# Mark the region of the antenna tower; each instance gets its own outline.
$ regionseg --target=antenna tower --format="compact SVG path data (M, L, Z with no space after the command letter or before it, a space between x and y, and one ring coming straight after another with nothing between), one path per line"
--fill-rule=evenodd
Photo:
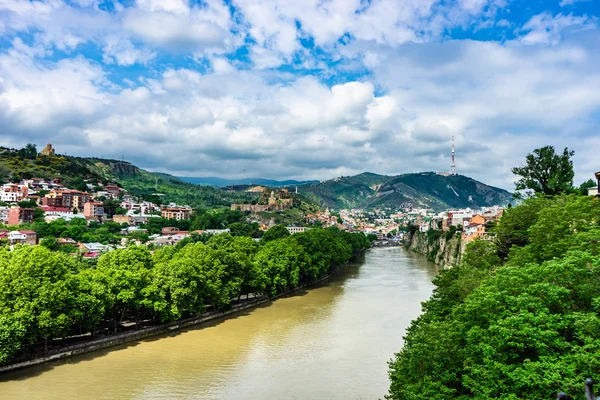
M455 155L455 145L454 134L452 134L452 145L451 160L450 171L450 175L456 175Z

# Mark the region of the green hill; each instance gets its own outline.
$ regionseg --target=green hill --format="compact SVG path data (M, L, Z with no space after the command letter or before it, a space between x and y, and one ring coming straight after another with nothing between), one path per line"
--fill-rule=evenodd
M365 208L363 209L390 207L394 208L409 205L432 208L438 210L451 208L476 207L506 204L511 199L511 194L505 190L486 185L471 178L462 175L446 176L432 172L407 174L396 176L388 176L366 173L349 177L341 177L311 185L305 186L302 190L305 196L323 206L337 209L344 208Z
M74 157L57 155L51 157L41 156L34 152L28 154L20 150L0 148L0 182L17 181L24 178L38 177L47 179L60 178L67 187L86 190L85 183L106 182L116 182L133 195L164 204L172 202L197 208L206 207L227 206L235 202L249 202L257 199L257 195L243 192L229 191L208 186L202 186L184 182L169 174L149 172L139 168L128 162L108 159Z

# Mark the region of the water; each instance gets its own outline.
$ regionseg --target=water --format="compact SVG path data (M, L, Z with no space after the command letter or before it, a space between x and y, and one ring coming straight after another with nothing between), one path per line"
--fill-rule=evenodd
M375 399L383 397L388 390L387 361L402 347L402 337L411 320L420 314L420 303L430 296L436 267L424 259L401 248L381 248L370 250L361 262L349 266L325 284L226 320L202 325L197 328L22 370L0 376L0 399L321 399Z

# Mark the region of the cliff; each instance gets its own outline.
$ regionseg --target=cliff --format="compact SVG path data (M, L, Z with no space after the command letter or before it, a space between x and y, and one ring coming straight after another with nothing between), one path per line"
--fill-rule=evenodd
M410 250L420 254L426 255L429 260L444 268L449 268L460 263L463 254L465 249L465 244L461 240L460 231L451 235L440 231L431 230L425 233L417 231L409 235L405 245Z

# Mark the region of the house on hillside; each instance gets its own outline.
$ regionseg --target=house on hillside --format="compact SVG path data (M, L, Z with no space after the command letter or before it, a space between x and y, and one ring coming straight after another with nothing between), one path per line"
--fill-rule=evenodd
M20 244L29 245L35 245L37 242L37 236L36 232L27 230L22 230L20 231L11 231L7 233L6 237L8 240L10 245Z

